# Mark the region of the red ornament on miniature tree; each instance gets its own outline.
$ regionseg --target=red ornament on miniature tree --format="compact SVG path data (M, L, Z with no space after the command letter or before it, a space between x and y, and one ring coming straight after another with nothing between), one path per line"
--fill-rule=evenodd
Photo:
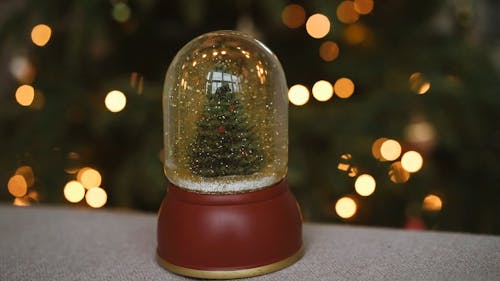
M217 128L217 132L220 134L224 134L225 133L225 129L224 126L220 125L222 126L220 126Z

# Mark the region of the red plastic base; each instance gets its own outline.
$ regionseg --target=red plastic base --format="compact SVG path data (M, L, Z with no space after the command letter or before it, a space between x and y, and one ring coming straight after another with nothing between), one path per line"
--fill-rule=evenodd
M181 268L202 271L235 271L256 268L277 263L295 255L300 251L302 244L302 229L301 214L295 199L289 189L286 180L261 190L246 193L222 195L214 194L201 194L188 191L171 184L168 187L168 193L163 202L159 211L158 228L158 246L157 253L159 258L165 263Z

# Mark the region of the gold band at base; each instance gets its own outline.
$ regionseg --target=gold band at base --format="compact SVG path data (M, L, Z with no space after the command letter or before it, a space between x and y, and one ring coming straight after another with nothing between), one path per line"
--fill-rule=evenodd
M196 278L213 279L230 279L239 278L252 277L269 273L282 269L292 264L301 258L304 252L302 246L298 251L291 256L287 258L277 262L270 264L253 268L244 269L236 270L216 270L212 271L208 270L202 270L187 268L175 265L168 262L164 260L157 255L157 260L160 265L169 271L180 275L192 277Z

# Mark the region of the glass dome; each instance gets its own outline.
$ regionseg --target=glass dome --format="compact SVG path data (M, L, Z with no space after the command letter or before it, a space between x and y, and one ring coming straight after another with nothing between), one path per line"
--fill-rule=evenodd
M278 182L286 176L288 155L288 105L286 80L281 66L276 56L262 43L246 34L234 31L218 31L199 36L184 46L177 54L168 69L165 80L163 96L165 161L165 173L170 182L180 187L200 193L236 193L265 188Z

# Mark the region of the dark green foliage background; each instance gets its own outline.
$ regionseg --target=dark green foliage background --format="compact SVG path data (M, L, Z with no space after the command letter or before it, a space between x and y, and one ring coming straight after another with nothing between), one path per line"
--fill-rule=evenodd
M335 19L335 8L340 1L302 1L308 15L317 12L326 13L333 21L333 31L325 38L339 42L340 56L336 61L327 63L319 59L318 48L323 41L310 38L303 27L295 30L288 29L281 23L280 14L287 1L156 1L152 0L128 1L132 11L132 18L122 25L111 18L112 1L93 0L77 1L8 0L0 2L0 199L6 203L12 200L5 187L8 179L19 165L32 165L36 178L35 189L39 192L41 203L71 205L63 199L62 187L73 177L63 170L68 167L92 166L103 174L103 186L108 192L108 207L156 211L165 192L165 180L159 155L162 145L161 91L165 72L176 52L191 39L205 32L222 29L235 29L242 18L252 19L264 43L279 56L290 86L299 82L311 87L315 81L322 79L333 81L340 77L350 77L356 84L355 94L348 100L334 99L324 104L311 100L306 106L290 108L289 182L301 205L306 221L340 222L332 210L332 203L344 194L353 194L353 180L336 168L341 154L350 152L361 171L371 173L377 180L377 191L370 198L358 198L359 211L350 223L381 226L402 227L409 215L422 217L429 228L469 232L500 233L500 186L499 73L492 59L499 42L499 32L493 11L499 11L497 1L482 1L487 8L482 9L473 3L465 8L446 1L376 1L373 13L361 18L373 37L371 44L347 45L341 37L346 26ZM387 177L388 164L376 161L371 155L371 144L378 136L403 140L404 129L415 114L423 115L436 127L437 141L433 150L425 155L425 167L406 184L392 184ZM13 96L19 84L9 72L9 63L15 55L27 55L33 62L37 71L33 86L45 94L45 106L39 110L20 107ZM44 48L34 47L29 38L31 27L41 22L49 24L53 29L52 40ZM412 93L408 87L408 76L416 70L425 73L432 84L430 92L422 97ZM128 101L124 111L114 114L106 110L103 103L106 93L114 89L125 91ZM430 192L440 193L444 201L443 211L436 213L421 213L420 207L423 197ZM139 72L144 78L144 89L141 95L130 84L130 72ZM443 32L435 22L437 14L444 14L449 23L448 29ZM81 156L78 160L67 159L72 150ZM450 84L446 78L451 74L459 83Z

